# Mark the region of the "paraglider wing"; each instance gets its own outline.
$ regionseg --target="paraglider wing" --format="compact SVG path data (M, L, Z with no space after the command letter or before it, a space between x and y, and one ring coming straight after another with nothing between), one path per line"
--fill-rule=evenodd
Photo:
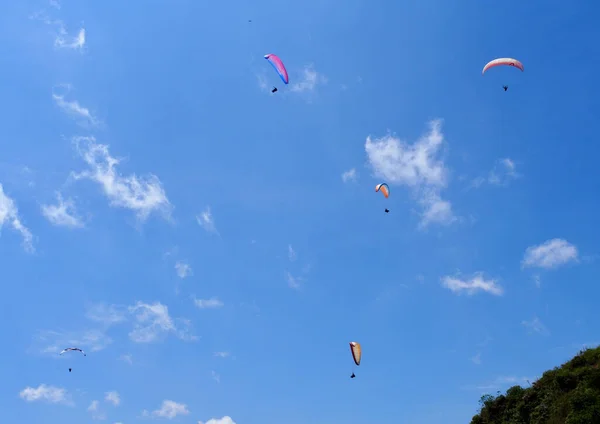
M357 342L351 342L349 343L353 359L356 365L359 366L361 361L362 352L361 345Z
M285 84L289 84L289 80L288 73L283 63L279 57L273 54L268 54L264 56L264 57L273 67L280 77Z
M484 67L482 71L482 75L489 69L493 67L500 66L511 66L524 71L524 67L522 63L516 59L510 58L497 58L487 63Z
M61 351L60 354L61 355L67 352L72 351L77 351L81 352L84 356L86 356L85 352L81 349L80 348L70 347L72 348L67 348Z
M381 183L376 186L375 191L377 192L381 191L385 197L386 198L388 198L390 193L389 190L389 186L385 183Z

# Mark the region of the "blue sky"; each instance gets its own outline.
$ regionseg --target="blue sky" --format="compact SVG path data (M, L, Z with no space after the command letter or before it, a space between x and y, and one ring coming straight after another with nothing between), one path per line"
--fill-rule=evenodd
M596 328L598 288L598 146L594 123L600 109L593 77L598 65L597 6L592 2L546 2L544 9L512 0L494 6L483 2L283 1L200 2L182 0L137 2L3 2L0 13L3 94L0 172L0 205L3 321L2 418L5 422L122 423L165 421L208 424L467 423L476 411L479 395L531 381L586 346L599 342ZM522 60L526 71L498 67L481 76L485 62L504 55ZM279 54L289 70L290 84L284 87L262 55ZM355 380L348 342L360 341L364 355ZM392 190L389 200L374 191L375 184L386 181ZM56 355L71 344L84 349L88 355Z

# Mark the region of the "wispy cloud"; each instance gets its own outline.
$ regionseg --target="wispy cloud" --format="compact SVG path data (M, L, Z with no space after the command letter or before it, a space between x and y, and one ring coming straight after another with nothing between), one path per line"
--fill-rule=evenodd
M477 188L486 183L491 185L502 186L507 186L512 181L520 177L516 170L516 164L511 158L503 158L498 160L493 169L489 172L487 176L481 176L474 179L471 183L471 187Z
M119 359L120 360L130 365L134 364L133 363L133 358L131 354L124 354L120 356Z
M528 383L534 379L527 377L505 376L501 376L488 383L477 385L465 387L467 389L486 391L499 390L507 388L511 386L518 385L524 385Z
M299 93L314 92L317 87L327 83L327 78L322 75L315 70L313 64L309 65L306 65L303 69L300 77L297 82L291 85L291 91Z
M34 349L43 354L57 356L64 347L74 346L79 347L85 351L95 352L103 350L111 344L112 340L104 331L96 329L73 331L55 330L40 330L35 334L33 344Z
M221 382L220 375L213 370L212 372L211 370L211 375L212 379L218 383L220 383Z
M19 393L20 398L28 402L42 401L47 403L62 404L72 406L73 404L71 398L66 389L45 384L41 384L36 388L28 386Z
M21 234L23 240L22 245L27 252L33 253L35 250L33 246L33 237L31 232L21 221L17 206L14 200L7 195L4 191L2 184L0 184L0 231L4 225L9 225L16 231Z
M47 204L41 206L43 216L52 224L57 226L61 226L69 228L83 228L84 226L83 220L78 216L74 202L71 198L64 200L60 192L56 194L57 203L53 205Z
M532 320L528 321L526 320L522 321L522 325L526 327L531 334L533 332L544 335L549 335L550 333L548 329L546 327L536 315Z
M357 177L357 173L355 168L352 168L342 173L341 177L343 182L345 183L349 182L353 181L352 182L356 181Z
M158 341L165 337L169 334L173 334L183 340L196 340L196 337L190 334L190 324L189 320L179 319L179 325L176 325L175 321L169 314L168 307L158 302L151 304L138 302L134 305L129 307L129 311L134 317L134 328L129 334L130 339L137 343L149 343Z
M225 351L222 351L218 352L214 352L214 355L215 357L226 358L230 356L230 353Z
M216 228L214 220L210 207L206 207L206 209L202 212L196 216L197 221L200 226L205 230L210 233L219 234Z
M179 278L184 279L192 275L192 269L190 265L182 261L177 261L175 265L175 269L177 274Z
M82 26L74 35L67 30L67 26L62 20L50 18L44 11L39 11L31 16L31 19L38 20L49 26L53 27L54 31L54 46L57 48L83 51L86 43L86 30ZM56 10L61 10L61 6L59 2L55 0L51 0L48 4Z
M86 318L92 321L101 323L108 327L109 326L126 321L128 309L120 305L110 305L103 303L97 303L87 308L86 314Z
M440 155L444 139L441 129L442 120L435 120L430 123L430 131L419 139L416 143L408 144L396 137L389 134L381 138L375 138L367 137L365 147L367 158L375 177L383 179L389 184L402 185L411 189L422 208L422 213L420 226L425 229L430 223L447 224L453 223L456 219L453 213L451 203L442 199L440 193L447 186L448 172Z
M193 300L196 306L201 309L215 309L220 308L224 306L224 304L222 301L215 297L208 299L198 299L194 297L192 297Z
M300 289L302 280L302 278L293 276L290 272L286 272L286 279L289 287L293 289Z
M293 262L294 261L297 259L297 255L296 252L291 244L289 244L288 247L288 259Z
M472 278L464 280L456 277L444 276L441 280L442 286L458 294L465 293L468 295L473 295L479 292L485 292L497 296L501 296L503 293L503 288L493 279L488 279L484 278L483 273L476 273Z
M81 28L77 31L76 35L72 36L68 33L64 25L60 25L58 32L55 39L55 46L59 48L63 48L74 49L82 51L86 43L86 32L85 28Z
M119 406L121 402L120 394L116 391L110 391L105 393L105 401L114 405L115 406Z
M95 137L75 137L74 143L79 154L88 165L90 170L72 174L75 179L89 179L100 185L111 206L124 208L134 211L139 219L143 221L153 212L158 212L166 219L170 219L172 208L160 181L157 176L151 174L145 177L139 177L134 174L127 176L120 175L116 168L120 160L111 156L109 152L109 146L96 143Z
M161 418L172 419L178 416L184 415L188 415L189 411L186 404L180 403L170 400L164 400L160 408L156 410L151 413L152 416ZM146 409L142 413L143 416L149 416L150 414Z
M481 352L477 352L474 356L470 358L471 362L472 362L476 365L480 365L482 363L481 356Z
M556 238L547 241L539 245L531 246L526 249L522 264L523 267L554 269L571 262L578 262L578 250L576 246L563 239Z
M92 126L100 125L100 121L96 118L88 108L81 106L77 100L66 100L65 96L70 92L72 88L70 84L62 84L57 86L56 86L54 90L58 88L65 90L65 93L59 94L53 91L52 96L56 104L67 114L77 120L81 124Z
M106 415L100 410L99 401L97 400L93 400L90 404L87 409L87 411L91 413L92 417L92 419L97 420L104 420L106 419Z

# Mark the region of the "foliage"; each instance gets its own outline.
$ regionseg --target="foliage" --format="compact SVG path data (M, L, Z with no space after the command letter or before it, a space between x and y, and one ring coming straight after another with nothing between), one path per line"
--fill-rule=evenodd
M515 386L507 390L505 394L489 395L482 396L479 402L481 407L479 413L472 418L471 424L600 424L600 347L580 351L574 358L561 366L545 372L542 377L530 387L526 388Z

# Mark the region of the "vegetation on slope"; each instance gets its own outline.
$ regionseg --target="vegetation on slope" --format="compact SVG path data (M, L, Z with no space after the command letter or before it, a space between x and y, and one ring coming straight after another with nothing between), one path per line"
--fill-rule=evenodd
M480 399L481 411L471 419L471 424L600 424L600 347L580 351L573 359L559 367L545 372L531 387L525 388L518 386L511 387L505 394L491 395L485 395Z

